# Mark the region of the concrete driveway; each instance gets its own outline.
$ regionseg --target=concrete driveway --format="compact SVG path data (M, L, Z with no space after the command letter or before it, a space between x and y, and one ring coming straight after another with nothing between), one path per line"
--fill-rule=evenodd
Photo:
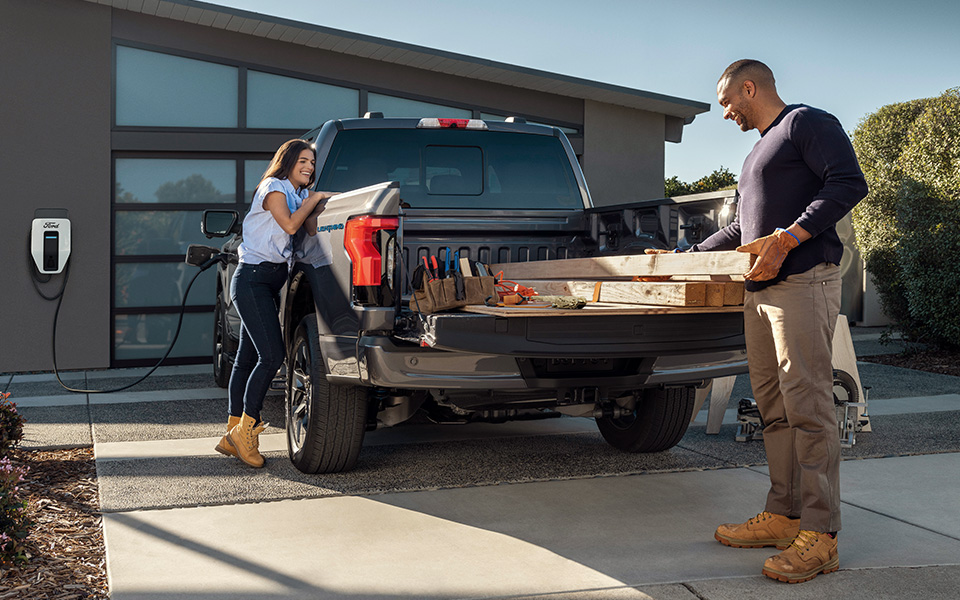
M861 434L855 447L845 451L841 469L844 529L840 537L841 571L800 585L779 584L760 575L760 566L772 549L731 549L712 540L717 523L747 519L761 510L767 483L761 442L734 442L735 414L731 408L719 435L705 434L705 409L676 449L652 455L624 455L605 445L591 421L571 418L501 425L409 425L369 433L357 469L345 474L307 476L295 470L287 459L283 431L271 427L261 444L269 464L257 471L212 451L225 426L225 393L213 386L208 367L168 367L127 393L66 396L48 375L0 376L0 388L11 392L28 419L26 448L93 444L97 458L111 591L113 600L328 598L585 598L725 599L730 598L955 598L960 587L960 434L960 379L859 362L860 379L870 387L872 433ZM81 386L107 388L136 376L137 370L71 373ZM269 397L263 418L282 426L282 396ZM750 395L747 377L740 377L732 398ZM871 337L855 335L858 353L870 351Z

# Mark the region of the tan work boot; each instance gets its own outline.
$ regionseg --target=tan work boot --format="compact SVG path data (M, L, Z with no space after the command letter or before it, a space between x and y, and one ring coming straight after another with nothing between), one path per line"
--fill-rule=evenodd
M787 548L798 534L800 520L764 511L742 524L724 524L719 526L715 533L715 538L721 543L728 546L740 548L754 548L770 546L775 546L779 549Z
M830 573L839 570L838 543L836 538L824 533L801 530L797 537L789 547L779 554L771 557L765 561L762 571L764 575L777 580L789 583L797 583L807 581L822 573Z
M239 459L248 465L260 469L264 464L264 459L258 451L259 444L258 435L267 428L267 424L262 422L257 423L254 418L244 413L241 418L240 423L233 428L226 436L226 441L235 447Z
M237 455L236 450L232 444L227 439L225 434L214 449L223 454L236 457ZM228 414L227 433L240 423L241 417L236 417Z

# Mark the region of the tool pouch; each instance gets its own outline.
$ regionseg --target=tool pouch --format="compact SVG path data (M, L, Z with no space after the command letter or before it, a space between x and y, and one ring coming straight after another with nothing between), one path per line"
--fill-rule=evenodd
M471 304L484 304L484 299L492 295L496 295L492 277L452 277L424 281L424 274L420 273L420 289L415 289L408 307L414 312L433 313L457 308ZM458 278L462 284L462 292L458 300ZM415 272L414 281L415 288L418 281Z

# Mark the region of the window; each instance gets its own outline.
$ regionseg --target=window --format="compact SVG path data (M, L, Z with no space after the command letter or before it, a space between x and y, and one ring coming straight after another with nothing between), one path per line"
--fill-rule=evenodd
M411 118L430 117L455 118L468 119L472 118L472 111L443 105L374 93L368 93L368 111L383 113L385 117L407 117Z
M344 130L337 137L319 179L319 189L342 192L386 181L400 181L402 198L414 208L500 208L567 209L583 208L583 203L575 177L559 139L552 136L483 131L406 129Z
M123 126L234 128L238 126L238 68L214 63L122 46L116 46L116 125Z
M236 162L231 160L188 159L116 159L116 203L206 204L227 203L236 203Z
M424 153L424 171L427 193L433 195L480 195L483 190L483 157L480 147L434 146L426 146Z
M250 70L247 74L247 128L262 128L292 129L307 131L330 119L337 118L357 117L359 109L359 90L329 85Z

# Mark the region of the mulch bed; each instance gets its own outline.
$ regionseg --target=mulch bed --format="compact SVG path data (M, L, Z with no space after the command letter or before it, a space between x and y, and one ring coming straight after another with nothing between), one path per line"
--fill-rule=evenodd
M936 349L927 349L925 350L914 350L904 353L857 357L862 361L949 375L960 377L960 350Z
M30 468L21 487L29 503L28 516L35 524L25 542L29 558L25 565L4 570L0 575L0 599L65 600L109 599L98 489L92 447L51 451L31 451L15 450L10 453L11 462Z

